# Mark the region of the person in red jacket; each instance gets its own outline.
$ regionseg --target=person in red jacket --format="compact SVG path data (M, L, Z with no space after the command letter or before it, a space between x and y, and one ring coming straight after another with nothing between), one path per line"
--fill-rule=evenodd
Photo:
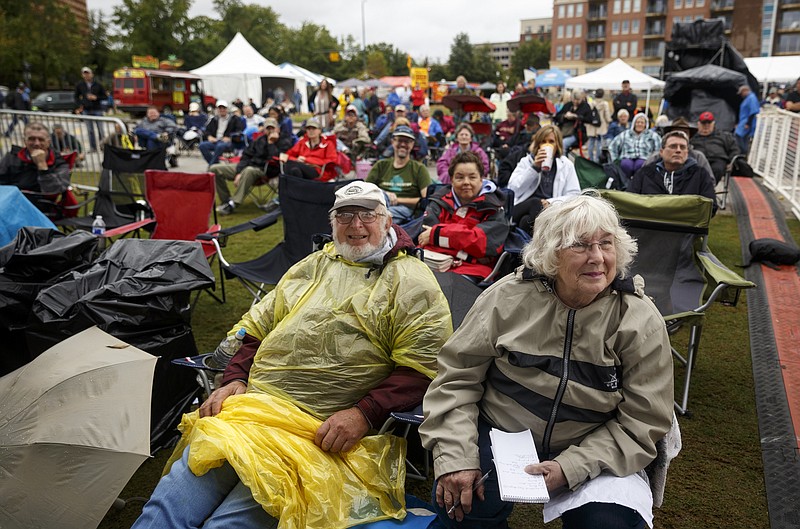
M324 181L333 180L336 176L335 164L337 160L336 141L335 136L323 136L318 118L311 118L306 122L305 137L299 141L285 153L280 154L280 159L284 164L283 173L306 179L314 179Z
M411 99L412 107L413 111L418 112L420 107L425 104L425 100L426 96L425 91L421 88L418 82L411 94Z
M419 246L426 250L431 250L453 256L454 262L450 270L460 274L483 278L489 275L502 252L504 243L509 231L509 224L505 214L505 196L493 182L483 179L485 171L482 161L474 152L466 151L455 155L449 167L452 186L440 189L432 196L424 214L423 223L424 229L418 238Z

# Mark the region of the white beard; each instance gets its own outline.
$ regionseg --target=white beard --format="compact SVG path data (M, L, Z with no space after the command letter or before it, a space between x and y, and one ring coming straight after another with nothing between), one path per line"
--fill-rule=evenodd
M337 254L349 261L357 262L371 255L384 247L386 239L385 235L377 245L369 244L370 243L358 246L353 246L344 241L337 239L334 234L334 244Z

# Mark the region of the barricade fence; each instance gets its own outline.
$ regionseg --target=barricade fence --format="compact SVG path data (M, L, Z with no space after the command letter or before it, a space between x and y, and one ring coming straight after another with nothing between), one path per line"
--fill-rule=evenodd
M748 162L755 172L762 177L766 186L773 191L780 194L790 203L793 214L800 220L800 155L798 155L798 143L800 139L800 114L780 109L772 105L763 106L758 118L756 131L748 157Z
M49 131L51 136L51 148L63 154L74 151L78 151L76 163L72 169L72 182L98 187L103 157L102 149L104 144L112 141L113 136L120 133L127 134L129 128L124 121L116 117L81 115L66 113L53 113L37 111L22 111L7 109L0 109L0 156L3 156L11 150L13 146L25 146L24 130L27 123L34 122L42 123ZM54 131L57 127L64 131L63 135Z

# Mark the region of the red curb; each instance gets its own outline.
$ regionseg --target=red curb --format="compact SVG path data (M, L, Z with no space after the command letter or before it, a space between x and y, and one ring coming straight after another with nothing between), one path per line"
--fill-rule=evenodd
M786 395L795 435L796 444L800 449L800 305L797 301L797 296L800 291L800 279L795 266L781 266L779 271L762 265L763 287L766 293L772 317L773 331L780 361ZM751 178L735 177L735 181L747 206L754 238L769 238L784 240L778 228L773 211L759 186Z

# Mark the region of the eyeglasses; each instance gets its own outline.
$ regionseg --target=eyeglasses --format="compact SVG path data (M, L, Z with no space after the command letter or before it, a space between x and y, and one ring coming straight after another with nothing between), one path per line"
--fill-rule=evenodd
M597 242L579 242L572 245L567 248L575 253L579 254L583 254L587 252L596 245L602 253L608 253L612 251L614 247L614 244L612 240L604 240Z
M370 224L375 222L379 216L385 216L385 214L377 213L373 211L360 211L356 212L338 212L334 215L337 221L342 224L350 224L357 215L360 220L363 224Z

